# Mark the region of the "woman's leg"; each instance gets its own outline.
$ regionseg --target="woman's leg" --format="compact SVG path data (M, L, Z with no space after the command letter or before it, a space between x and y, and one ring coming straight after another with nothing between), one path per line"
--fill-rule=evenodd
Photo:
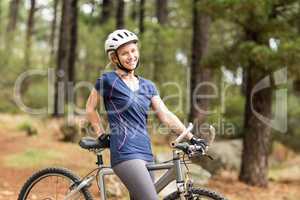
M113 169L115 173L121 180L125 185L129 191L131 198L133 197L134 200L157 200L159 199L155 189L153 181L147 168L146 167L147 162L142 160L136 159L132 159L134 160L130 160L122 162L114 167L113 168Z

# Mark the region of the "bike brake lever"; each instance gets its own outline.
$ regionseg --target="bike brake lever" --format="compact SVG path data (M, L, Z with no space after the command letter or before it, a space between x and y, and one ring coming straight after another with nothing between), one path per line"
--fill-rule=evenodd
M198 157L204 156L209 158L210 160L214 160L214 158L208 154L199 152L192 152L187 154L189 158Z

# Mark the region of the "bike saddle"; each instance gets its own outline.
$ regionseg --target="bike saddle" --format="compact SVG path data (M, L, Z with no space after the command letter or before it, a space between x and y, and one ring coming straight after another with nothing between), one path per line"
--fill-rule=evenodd
M88 150L94 149L98 149L109 148L106 144L101 143L98 139L90 137L83 137L80 141L79 143L80 147L81 147Z

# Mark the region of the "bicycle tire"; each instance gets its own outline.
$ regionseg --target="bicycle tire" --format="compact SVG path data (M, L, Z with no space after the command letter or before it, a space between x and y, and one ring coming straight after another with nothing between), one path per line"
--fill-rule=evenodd
M45 179L49 177L64 178L72 184L80 181L80 178L71 171L67 169L63 168L60 168L54 167L52 168L46 168L39 171L35 173L26 181L21 190L18 197L18 200L28 200L30 199L29 195L30 193L34 188L36 186L40 183ZM93 200L93 198L91 194L88 189L88 188L85 187L80 190L80 194L83 196L85 200ZM58 195L56 194L48 194L51 195L56 195L56 200ZM50 198L48 197L45 199L55 199L52 197ZM34 195L36 194L31 194Z
M192 188L191 193L194 195L198 195L191 198L194 199L194 197L202 197L207 198L211 200L227 200L227 199L223 197L219 194L213 191L208 190L203 188ZM170 194L166 197L165 196L164 200L175 200L180 199L180 195L179 192L176 191Z

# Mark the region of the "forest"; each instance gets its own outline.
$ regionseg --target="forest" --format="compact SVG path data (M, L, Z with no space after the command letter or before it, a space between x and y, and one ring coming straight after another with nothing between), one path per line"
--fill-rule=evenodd
M94 164L94 156L77 146L80 138L87 135L95 136L92 129L85 116L86 101L99 76L105 72L115 70L110 64L103 45L109 33L117 29L128 29L139 36L140 64L134 73L154 82L160 96L169 109L186 125L192 121L194 125L193 134L202 136L201 132L210 124L216 128L216 138L209 151L215 159L210 162L193 161L193 172L197 178L196 184L212 189L233 200L272 200L295 200L300 198L300 11L300 0L0 0L0 73L2 77L0 81L0 175L0 199L16 199L21 188L28 177L39 169L54 165L67 167L78 172L83 177ZM149 113L148 128L157 162L164 161L170 151L169 144L174 137L172 131L157 120L154 112ZM117 178L113 176L108 181L109 198L114 199L128 199L127 191ZM100 105L98 109L100 115L104 120L104 127L109 132L107 118L104 106ZM110 153L105 151L104 161L108 162ZM99 194L92 189L95 197L99 198Z

